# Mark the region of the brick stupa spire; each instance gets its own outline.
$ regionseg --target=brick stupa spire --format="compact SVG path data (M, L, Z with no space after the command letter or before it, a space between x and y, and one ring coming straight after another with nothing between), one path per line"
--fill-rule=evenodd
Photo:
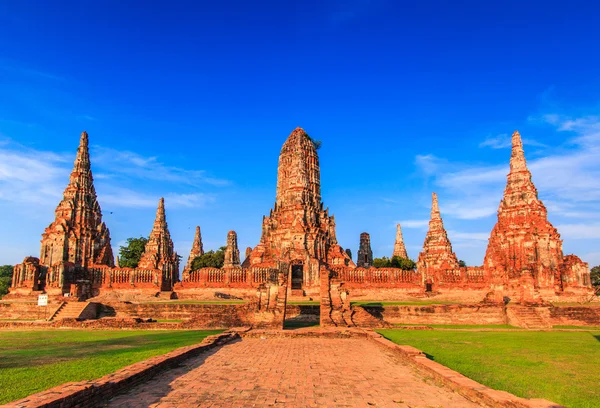
M547 219L547 211L544 205L538 198L538 192L532 181L531 173L527 167L521 137L517 130L512 134L512 151L510 161L510 171L507 177L507 183L498 211L498 220L491 233L484 261L484 267L493 275L505 282L518 280L524 271L529 271L536 280L536 286L549 288L553 286L557 272L563 260L562 241L558 232Z
M422 252L419 255L417 265L418 270L430 275L436 272L445 270L458 268L458 261L447 235L439 210L438 199L436 193L432 193L432 204L431 217L429 223L429 228L424 243Z
M368 268L372 266L373 262L373 253L371 247L370 240L370 236L367 232L360 233L360 238L359 247L357 255L357 263L356 263L358 267L363 267Z
M397 226L395 242L392 257L408 258L408 256L406 248L404 243L403 238L401 227L401 226L398 222Z
M196 226L195 234L193 244L185 267L182 273L185 275L192 271L192 264L195 259L200 256L204 254L200 226Z
M173 284L178 281L179 267L179 262L177 254L175 251L166 220L164 204L164 198L160 198L152 231L151 232L143 254L138 265L139 269L159 269L163 271L163 287L172 287Z
M224 252L224 267L233 267L240 266L240 253L239 251L236 232L232 230L228 232L227 239L227 243L226 248Z
M63 198L55 210L55 221L42 233L40 265L50 266L63 262L69 262L79 266L86 267L90 265L103 265L114 266L114 259L110 241L109 231L102 219L102 215L95 191L91 169L88 142L88 134L84 131L81 135L79 146L68 186L64 189Z
M277 261L292 262L303 265L303 273L309 277L303 280L310 284L316 284L319 276L319 265L323 263L330 264L353 265L352 261L337 243L334 218L324 206L321 200L319 160L314 142L302 128L296 128L289 136L282 147L279 159L277 187L275 204L269 215L263 218L262 233L259 245L254 248L247 260L248 265L274 266Z

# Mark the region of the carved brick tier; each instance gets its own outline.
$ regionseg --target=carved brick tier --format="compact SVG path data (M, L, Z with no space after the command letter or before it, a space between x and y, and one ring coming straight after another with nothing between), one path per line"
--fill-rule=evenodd
M586 287L585 278L587 266L576 257L568 258L569 267L562 267L564 260L560 235L547 218L547 211L543 203L538 198L538 192L532 181L531 173L527 167L521 138L519 132L515 131L512 136L512 151L510 161L510 171L507 177L507 184L498 211L498 220L491 233L484 261L484 267L490 275L510 289L521 286L521 274L532 274L535 288L540 289L561 290L561 272L566 274L564 281L568 285L579 284Z
M110 240L109 230L102 221L102 216L94 186L90 163L88 144L88 134L83 131L69 182L63 193L63 199L56 208L54 222L48 226L42 235L40 261L41 265L50 266L63 262L70 262L78 266L86 267L93 264L100 265L114 266L114 260Z
M319 159L313 142L303 129L297 128L290 135L282 147L279 160L276 202L268 217L263 217L262 234L260 242L251 252L245 264L256 266L274 266L277 261L284 261L293 265L302 265L302 279L304 285L319 287L319 268L321 264L332 265L353 265L352 261L337 243L335 228L335 221L321 201Z
M235 231L229 231L227 237L227 244L226 248L224 252L224 268L233 267L240 267L240 254L237 239L237 235Z
M155 221L143 254L138 265L139 269L157 269L163 271L163 276L161 284L163 290L167 291L172 289L173 285L179 280L179 260L177 254L174 250L173 243L171 239L165 215L164 198L160 198L156 214Z
M459 269L458 260L455 253L452 251L452 247L443 224L439 209L438 200L436 193L432 193L432 205L431 216L429 224L429 229L425 238L423 249L418 258L417 265L418 271L423 274L423 279L429 283L438 283L441 279L441 275L445 275L447 270L455 270Z
M403 237L400 223L399 225L398 223L397 226L396 235L392 257L408 258L408 256L406 248L403 239Z
M188 260L182 274L182 279L186 278L192 270L192 264L195 259L200 256L204 254L200 226L196 226L195 236L191 250L189 255Z
M357 255L357 266L360 267L369 268L373 263L373 253L371 247L369 234L365 232L360 234L360 238L359 247Z

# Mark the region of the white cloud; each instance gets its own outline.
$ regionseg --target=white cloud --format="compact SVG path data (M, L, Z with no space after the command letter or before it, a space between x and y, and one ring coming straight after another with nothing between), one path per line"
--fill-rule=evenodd
M591 239L600 238L600 222L594 222L596 223L574 224L561 224L556 226L563 239Z
M424 229L429 226L429 221L430 220L427 219L423 220L410 220L398 221L394 224L394 228L398 223L400 224L402 228L409 228Z
M192 184L201 180L210 183L221 184L225 181L214 179L207 179L202 171L170 167L158 162L155 158L147 158L126 152L119 155L114 154L112 158L105 157L99 161L96 156L91 158L94 169L99 167L102 171L94 176L100 203L112 206L137 208L155 207L162 193L168 207L201 207L214 200L214 195L205 193L190 193L168 192L153 194L138 189L133 190L115 184L112 171L128 172L132 181L149 178L171 181L171 185ZM33 209L52 207L56 206L62 197L62 193L67 184L74 159L75 153L62 154L27 148L7 139L5 143L0 145L0 201L26 204ZM100 148L104 155L108 155L110 150Z
M588 262L590 269L595 266L596 266L600 265L600 252L592 252L585 254L582 258L583 262Z
M119 150L97 146L93 146L92 159L94 164L113 174L123 175L129 178L133 177L141 179L164 181L185 184L198 187L198 186L208 184L217 186L228 185L229 181L208 176L204 170L190 170L172 166L165 165L156 157L145 157L133 152Z
M565 252L583 253L597 247L600 236L600 134L600 115L573 117L553 113L530 118L530 123L536 125L551 126L555 132L565 133L564 144L550 147L546 145L542 155L527 161L532 174L533 181L548 209L550 217L564 240ZM483 165L476 163L454 162L428 154L416 156L415 162L425 176L432 180L434 190L438 192L441 215L449 219L454 230L448 235L456 242L455 246L471 252L472 258L483 258L488 233L465 233L460 230L462 223L472 220L493 225L496 212L504 190L509 169L509 154L502 164ZM510 146L508 134L487 138L480 147L506 148ZM600 257L591 253L581 258L591 263ZM524 139L524 144L543 146L535 141Z
M489 232L465 232L451 231L447 231L448 235L452 240L461 241L488 241L490 234Z
M510 148L512 145L512 138L508 133L504 133L496 136L488 136L484 141L479 144L479 147L489 147L495 149L499 149ZM526 145L541 147L548 147L544 144L531 139L523 138L522 143Z

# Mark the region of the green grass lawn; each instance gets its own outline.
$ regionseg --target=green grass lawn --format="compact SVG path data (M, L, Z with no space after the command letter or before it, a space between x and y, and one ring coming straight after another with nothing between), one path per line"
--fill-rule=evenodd
M31 394L68 382L95 379L131 364L151 357L169 352L179 347L198 343L207 336L221 332L221 330L199 331L116 331L51 330L53 331L14 331L0 332L0 404L19 399Z
M447 329L497 329L520 330L524 330L514 326L504 324L500 324L494 325L495 324L481 325L455 324L449 324L445 325L441 324L394 324L394 326L401 327L405 326L409 327L414 326L426 326L434 328Z
M428 357L481 383L495 389L504 390L524 398L544 398L571 408L590 408L599 406L600 396L600 331L561 332L523 331L484 331L480 332L455 330L441 330L419 331L385 329L378 331L387 338L399 344L414 346L426 353Z

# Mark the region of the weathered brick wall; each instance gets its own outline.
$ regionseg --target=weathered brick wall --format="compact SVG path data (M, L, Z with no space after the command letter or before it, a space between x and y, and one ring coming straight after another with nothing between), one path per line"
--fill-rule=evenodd
M551 323L554 325L581 325L600 326L600 306L592 306L588 307L558 307L550 308Z
M506 316L502 306L459 305L439 305L417 306L408 305L404 306L362 306L369 313L376 316L381 315L386 322L394 324L492 324L506 324Z
M29 320L34 319L42 319L48 316L58 307L58 303L49 303L47 307L41 306L37 306L37 303L11 302L0 302L0 319L25 319Z

